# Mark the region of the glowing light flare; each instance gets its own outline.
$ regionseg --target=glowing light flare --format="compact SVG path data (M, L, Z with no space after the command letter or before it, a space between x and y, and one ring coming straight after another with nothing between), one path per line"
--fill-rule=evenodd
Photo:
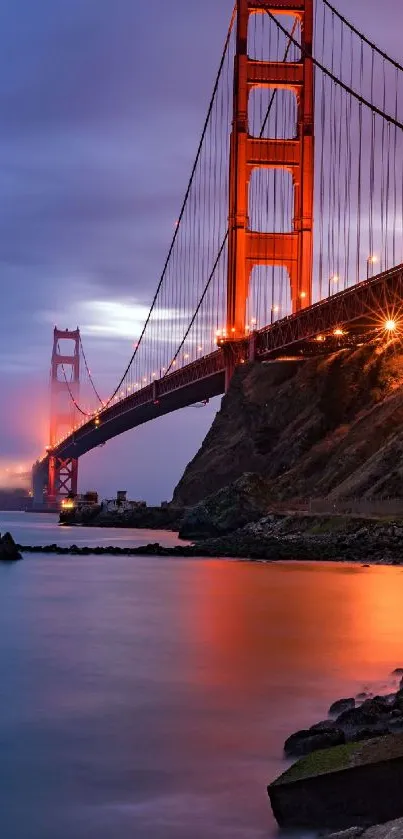
M61 502L61 505L64 510L69 510L73 509L75 505L74 504L73 500L69 499L66 499Z
M384 330L388 332L392 332L396 331L397 327L397 323L396 320L392 319L387 319L384 324Z
M340 328L336 328L333 333L335 335L333 336L339 337L343 336L345 334L343 330Z

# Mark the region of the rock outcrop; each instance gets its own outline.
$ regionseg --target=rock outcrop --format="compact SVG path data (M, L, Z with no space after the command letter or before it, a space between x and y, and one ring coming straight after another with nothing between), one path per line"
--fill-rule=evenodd
M346 744L316 752L298 761L270 785L268 789L274 815L280 827L319 829L349 829L353 826L364 827L403 817L403 802L401 794L401 782L403 770L403 734L381 737L364 742Z
M268 510L270 503L270 493L266 481L260 475L245 473L239 479L215 493L186 512L182 521L179 534L183 539L201 539L213 536L221 536L236 530L251 522L261 519Z
M328 835L326 839L402 839L403 835L403 819L399 819L382 824L375 825L367 829L360 827L354 827L344 831Z
M372 344L328 356L300 361L281 361L265 364L249 364L237 370L221 408L199 452L188 466L174 493L173 502L176 506L192 506L236 480L245 472L253 472L265 478L272 501L279 501L311 498L403 497L403 350L395 345L377 347Z
M358 707L353 706L342 710L334 721L322 721L305 730L298 731L290 735L285 742L284 747L285 754L290 757L299 757L320 749L344 743L367 740L385 734L403 732L403 689L386 696L377 696L365 699ZM334 702L331 708L339 704Z
M13 562L22 559L21 553L19 551L18 547L10 533L6 532L2 537L0 534L0 561L5 562Z

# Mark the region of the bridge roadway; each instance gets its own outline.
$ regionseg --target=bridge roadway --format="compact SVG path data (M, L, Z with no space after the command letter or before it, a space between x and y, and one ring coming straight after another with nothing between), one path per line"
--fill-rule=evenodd
M121 433L169 413L224 393L226 384L226 372L238 364L250 360L265 361L290 353L299 357L312 354L313 348L323 351L327 346L316 343L318 336L332 336L335 328L348 329L348 336L363 335L382 326L386 319L398 319L399 315L403 316L403 264L340 292L327 299L251 334L249 338L225 344L212 353L157 380L100 412L98 428L93 418L75 431L55 448L52 454L62 459L77 458ZM36 480L42 485L48 469L48 455L34 465L34 488ZM333 340L328 343L329 351L343 344L341 337L337 342Z

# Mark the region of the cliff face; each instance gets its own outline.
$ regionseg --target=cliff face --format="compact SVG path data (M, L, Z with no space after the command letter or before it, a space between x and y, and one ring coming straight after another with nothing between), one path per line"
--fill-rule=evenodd
M192 505L238 478L245 472L254 472L263 476L269 481L273 500L318 498L403 497L403 350L393 345L388 347L367 346L305 361L288 361L247 365L237 370L221 408L199 451L187 468L174 493L173 502L178 505Z

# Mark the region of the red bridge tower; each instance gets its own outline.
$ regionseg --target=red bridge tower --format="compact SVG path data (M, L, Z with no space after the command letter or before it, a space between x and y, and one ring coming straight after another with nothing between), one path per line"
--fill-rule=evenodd
M71 398L78 399L80 372L80 333L78 327L75 331L59 330L55 327L51 366L50 419L50 435L49 458L48 487L47 495L49 504L54 504L60 501L70 493L77 494L78 470L78 460L74 458L63 459L52 454L52 450L57 444L60 438L73 430L74 422L74 408ZM72 349L70 353L64 350L68 341L67 349L73 344Z
M230 169L229 247L227 291L227 333L236 339L245 336L246 306L252 269L257 265L281 265L287 269L291 288L292 307L294 312L311 304L312 288L314 155L314 88L312 59L313 19L313 0L237 0L237 48L235 62L233 127L231 136ZM290 233L255 232L249 228L248 198L250 178L253 170L259 168L286 168L292 175L294 199L292 229ZM268 14L275 16L286 15L298 19L301 27L301 59L297 61L272 62L252 60L248 55L248 26L251 14ZM257 88L288 89L294 93L297 101L297 121L294 139L257 138L250 135L248 123L248 106L250 91Z

